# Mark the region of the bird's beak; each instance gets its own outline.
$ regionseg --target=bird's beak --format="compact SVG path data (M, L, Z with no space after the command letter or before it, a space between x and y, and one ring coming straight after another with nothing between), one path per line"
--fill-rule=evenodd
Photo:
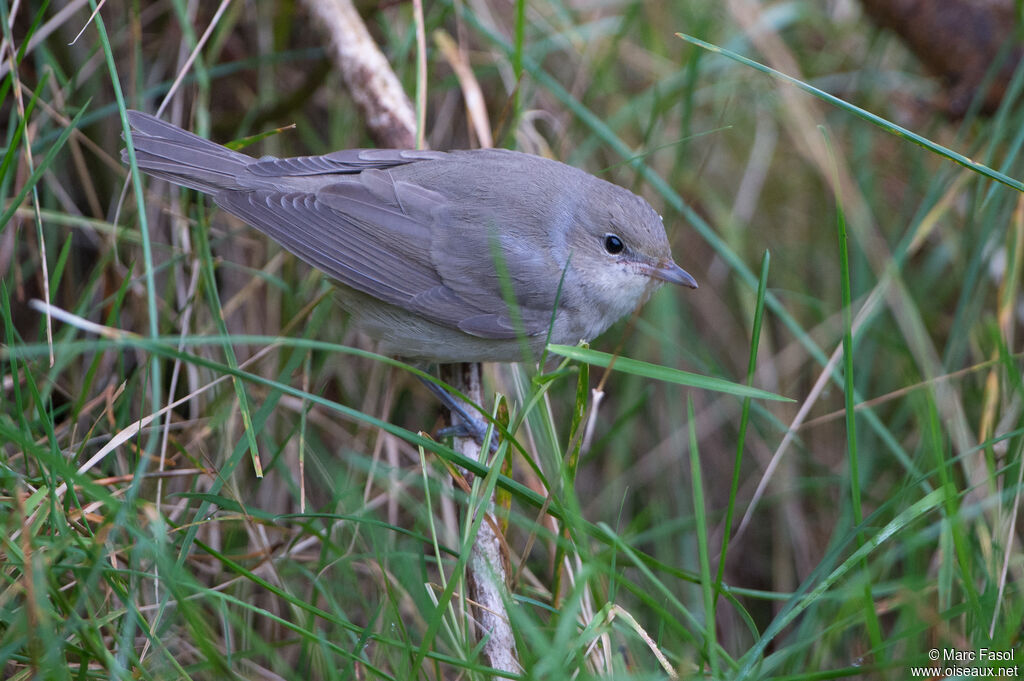
M644 263L640 266L643 273L653 278L666 282L688 287L693 289L697 289L698 285L695 279L688 273L672 261L668 261L653 263Z

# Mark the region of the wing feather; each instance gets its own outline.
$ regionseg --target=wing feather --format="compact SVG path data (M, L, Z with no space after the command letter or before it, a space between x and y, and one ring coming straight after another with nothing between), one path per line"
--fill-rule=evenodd
M318 156L306 156L283 158L268 156L249 164L249 171L260 177L311 176L333 174L355 174L374 169L386 169L425 160L444 160L448 155L443 152L422 150L370 149L349 149Z
M269 190L226 191L215 195L217 204L265 233L297 256L341 283L385 302L414 312L433 322L485 338L503 339L516 337L516 331L508 316L488 313L488 306L496 303L504 309L504 301L481 289L477 297L460 295L446 285L430 260L429 233L423 225L408 225L410 217L387 206L381 206L374 221L374 202L365 200L351 203L352 213L343 213L333 206L338 202L321 200L322 191L316 194L300 192L282 193ZM358 193L348 186L346 194ZM424 241L417 244L417 235ZM335 192L325 192L336 198Z

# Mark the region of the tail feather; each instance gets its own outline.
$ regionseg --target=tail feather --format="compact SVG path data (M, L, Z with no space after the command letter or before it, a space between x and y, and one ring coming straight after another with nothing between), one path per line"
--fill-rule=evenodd
M212 142L142 112L129 111L127 115L133 130L132 137L139 168L148 174L191 189L213 194L225 189L240 189L245 186L240 182L248 172L247 168L256 159ZM127 162L128 157L126 148L122 153L122 160Z

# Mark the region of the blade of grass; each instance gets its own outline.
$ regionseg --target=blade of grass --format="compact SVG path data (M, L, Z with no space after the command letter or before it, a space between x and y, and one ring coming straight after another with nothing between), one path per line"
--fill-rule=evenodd
M516 83L513 94L514 98L511 119L508 129L514 133L522 113L521 95L523 78L523 67L526 15L526 0L516 0L515 11L514 50L512 56L512 65Z
M725 518L723 522L723 536L718 568L715 580L716 593L720 593L723 581L733 519L740 482L740 474L744 447L749 420L751 401L751 397L745 397L743 401L732 476ZM746 380L747 386L752 383L755 370L765 306L765 298L770 261L770 255L767 250L762 259L761 273L759 279L751 336L751 341Z
M711 573L708 540L708 527L704 494L704 485L702 477L692 396L687 398L687 409L691 482L694 509L695 531L698 548L698 560L701 578L701 587L705 612L703 654L710 666L712 678L719 678L719 663L716 630L716 610L715 606L716 592Z
M615 370L630 374L696 388L714 391L741 397L789 402L795 400L766 391L735 383L722 379L697 374L633 359L575 346L550 344L546 347L552 353L589 364L605 368L611 367Z
M196 236L196 246L208 301L215 324L224 338L230 338L219 296L213 262L213 256L208 237L208 222L205 218L201 219L199 228L195 230ZM257 478L263 478L263 470L253 424L252 415L244 385L240 379L234 377L232 381L236 396L254 472ZM226 341L222 346L228 365L233 369L238 370L238 363L232 342Z
M127 150L133 186L140 188L142 184L127 116L127 107L121 87L117 64L102 16L99 11L95 0L88 0L110 81L120 116L122 130ZM136 191L135 195L143 253L143 273L145 284L149 336L155 339L159 334L159 316L157 304L157 289L153 253L144 198L141 191ZM145 455L138 458L135 481L129 492L129 498L134 499L139 491L137 486L142 479L152 453L156 450L159 442L159 427L164 419L158 416L145 444ZM151 413L160 414L163 390L162 367L155 357L148 364ZM131 633L127 628L123 634L127 636Z
M39 181L43 175L48 169L73 132L77 129L88 106L82 107L66 128L61 133L31 174L19 191L6 207L4 211L0 212L0 231L4 230L10 223L11 218L32 189Z
M855 388L854 383L852 300L846 223L838 177L836 173L833 177L833 192L836 202L836 216L838 236L843 330L844 394L846 417L847 452L849 461L850 489L854 525L860 527L863 521L859 458L857 445ZM865 556L862 566L864 582L864 611L866 625L873 651L882 651L882 640L881 629L876 612L872 591L870 567ZM857 537L858 548L865 544L865 534L858 530ZM833 152L830 138L822 129L830 156Z

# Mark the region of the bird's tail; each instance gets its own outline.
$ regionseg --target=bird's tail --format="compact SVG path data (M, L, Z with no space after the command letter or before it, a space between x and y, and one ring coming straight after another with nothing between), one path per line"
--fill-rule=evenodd
M239 180L247 174L247 166L254 162L253 158L202 138L146 113L132 110L126 113L132 128L132 139L139 168L148 174L191 189L213 194L225 189L239 189L244 187ZM128 163L128 149L122 149L122 161Z

